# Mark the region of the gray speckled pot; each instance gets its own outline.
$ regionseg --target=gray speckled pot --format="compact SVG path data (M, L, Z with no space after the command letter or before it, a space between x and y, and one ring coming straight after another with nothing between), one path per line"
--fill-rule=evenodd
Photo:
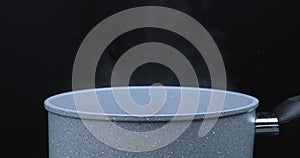
M160 157L210 157L214 158L219 157L239 157L253 157L253 148L255 132L255 118L256 116L255 109L258 105L258 100L250 96L238 93L230 92L226 92L226 97L223 109L217 122L210 132L203 137L198 137L200 127L206 114L205 111L207 107L201 108L195 114L194 120L184 133L173 142L166 146L152 151L142 152L129 152L116 149L105 144L94 136L84 125L78 114L82 114L83 119L91 124L101 124L101 127L109 127L110 120L103 119L102 114L76 110L73 99L73 92L60 94L49 98L45 101L45 107L48 111L49 135L49 157L52 158L68 157L73 158L95 158L102 157L106 158L127 157L151 157L155 158ZM123 111L117 108L111 96L111 88L96 89L97 96L105 100L104 109L110 116L114 117L114 122L121 127L131 131L147 131L160 128L170 120L174 111L172 106L178 99L174 98L182 87L167 87L168 96L173 96L173 99L167 100L165 107L159 112L157 116L147 117L142 117L130 116ZM192 90L200 91L201 97L200 103L202 107L205 106L209 99L210 89L190 88ZM148 87L130 87L133 97L138 100L143 100L144 96L142 91L147 91ZM176 127L187 122L184 118L170 123ZM86 93L89 91L80 91L76 93Z

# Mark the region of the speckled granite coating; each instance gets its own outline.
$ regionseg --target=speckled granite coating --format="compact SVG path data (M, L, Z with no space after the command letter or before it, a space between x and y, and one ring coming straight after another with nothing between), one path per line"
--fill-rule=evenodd
M78 115L82 111L76 111L72 97L72 93L65 93L50 98L45 101L45 106L48 111L49 137L49 158L97 158L101 157L106 158L114 158L151 157L155 158L164 157L181 158L185 157L189 158L194 157L216 158L220 157L231 158L249 158L253 156L253 149L255 130L255 125L254 123L256 115L255 110L258 104L258 100L250 96L229 92L219 119L214 127L205 137L198 137L199 129L202 123L206 108L200 107L196 115L194 120L184 133L172 143L156 150L144 152L129 152L118 150L107 145L100 141L87 129ZM161 115L147 118L130 116L122 113L119 109L109 102L110 100L109 89L99 89L98 91L106 92L101 94L104 99L104 104L107 100L107 112L111 114L123 114L117 116L114 122L119 126L127 130L138 132L149 131L160 128L169 121L173 117L170 115L164 115L164 113L173 113L173 101L176 100L176 89L170 88L172 108L161 109ZM82 118L90 125L100 127L103 132L110 127L110 121L103 119L102 114L91 114L86 111ZM179 120L169 123L175 127L180 127L188 121L179 117ZM202 89L202 97L206 95L207 89ZM143 92L138 91L137 96L140 97ZM199 103L204 105L205 99ZM119 140L112 136L110 139ZM156 141L165 141L162 139Z
M205 137L201 138L198 137L199 128L201 124L202 120L194 121L190 126L177 140L163 148L148 152L139 153L127 152L114 149L97 140L84 126L80 119L62 116L51 113L48 114L49 122L49 158L97 158L101 157L106 158L130 158L135 157L146 158L168 158L188 158L192 157L215 158L221 157L228 158L251 158L253 154L253 147L255 131L254 124L251 119L255 114L254 110L253 112L233 116L220 118L215 126ZM126 126L127 129L136 130L144 129L151 130L151 128L158 128L155 126L162 126L164 122L119 122L122 126ZM98 120L89 120L93 122ZM105 124L106 120L101 122Z

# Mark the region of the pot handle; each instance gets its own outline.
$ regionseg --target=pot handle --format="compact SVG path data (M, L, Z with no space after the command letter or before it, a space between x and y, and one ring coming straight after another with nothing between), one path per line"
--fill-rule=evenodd
M279 124L283 124L295 119L299 117L300 117L300 95L299 95L287 99L280 104L273 110L275 114L278 118L279 122Z
M257 117L255 121L256 134L272 135L276 135L279 134L279 124L283 124L293 120L299 117L300 117L300 95L286 99L281 103L271 112L259 112L257 113Z

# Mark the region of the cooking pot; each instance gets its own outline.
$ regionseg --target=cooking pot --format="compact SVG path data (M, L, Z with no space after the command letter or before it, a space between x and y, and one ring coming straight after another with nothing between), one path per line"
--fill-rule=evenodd
M46 99L45 106L48 112L49 138L49 158L67 157L78 158L103 157L107 158L112 157L203 157L253 157L253 152L254 138L256 134L278 134L279 130L279 124L287 122L298 117L300 113L300 96L290 98L280 104L274 111L268 112L260 112L256 113L255 109L257 108L259 102L256 98L248 95L230 91L212 89L168 86L163 87L155 86L143 86L139 87L124 87L104 88L76 91L59 94ZM132 102L116 101L116 94L123 94L123 92L129 92L132 101L139 103L141 106L136 108L149 107L147 103L151 102L155 94L161 95L165 94L165 99L161 107L156 112L144 114L140 113L131 114L119 104L123 104L130 107ZM222 107L219 109L210 104L217 100L222 100ZM96 102L88 96L96 97ZM193 112L193 103L197 103Z

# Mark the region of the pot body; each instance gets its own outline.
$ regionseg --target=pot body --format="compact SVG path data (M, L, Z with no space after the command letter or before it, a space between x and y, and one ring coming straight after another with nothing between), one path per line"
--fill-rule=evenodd
M149 157L157 158L160 157L184 158L182 157L209 157L213 158L222 157L238 158L243 157L253 157L253 148L255 132L254 121L255 115L255 111L236 115L219 118L217 122L210 132L205 137L198 137L199 129L203 121L204 120L197 120L193 121L186 131L177 139L175 141L164 147L153 151L143 152L128 152L115 149L105 144L99 140L88 131L81 120L78 118L62 116L49 112L48 114L49 128L49 157L52 158L68 157L77 158L97 158L101 157L106 158L114 158L118 157L123 158L142 157L140 158ZM125 127L129 130L149 130L158 128L165 124L165 122L139 122L122 121L116 122L120 127ZM84 120L102 124L108 124L108 121L94 120ZM183 121L176 122L170 122L177 126L181 123L186 123Z
M76 158L102 158L151 157L155 158L162 157L170 157L174 158L191 157L212 157L210 158L223 157L237 158L244 157L253 157L253 150L255 131L255 124L256 114L255 109L258 105L258 99L240 93L210 89L192 88L166 87L166 101L164 105L158 112L153 115L134 116L124 112L114 100L113 91L118 93L129 90L133 98L138 101L148 103L149 99L148 91L150 87L128 87L126 88L112 88L72 92L61 94L48 98L45 102L45 106L48 111L49 137L49 158L69 157ZM213 93L225 98L221 110L208 111ZM94 93L96 95L104 111L96 113L92 106L100 104L94 104L92 97ZM187 112L191 107L193 100L197 99L197 95L199 98L198 107L195 112L191 113ZM209 128L208 133L202 133L199 127ZM211 129L207 126L201 126L216 121ZM130 132L126 133L117 129L114 127L120 127ZM162 89L161 87L152 87L155 92ZM140 150L145 148L150 143L150 150ZM154 135L146 135L152 132L159 131ZM81 98L76 100L76 95L81 96ZM131 150L125 150L124 145ZM80 103L84 108L77 105ZM109 145L109 141L114 142ZM118 149L118 145L123 145ZM125 135L129 133L134 135ZM88 108L84 107L88 104Z

